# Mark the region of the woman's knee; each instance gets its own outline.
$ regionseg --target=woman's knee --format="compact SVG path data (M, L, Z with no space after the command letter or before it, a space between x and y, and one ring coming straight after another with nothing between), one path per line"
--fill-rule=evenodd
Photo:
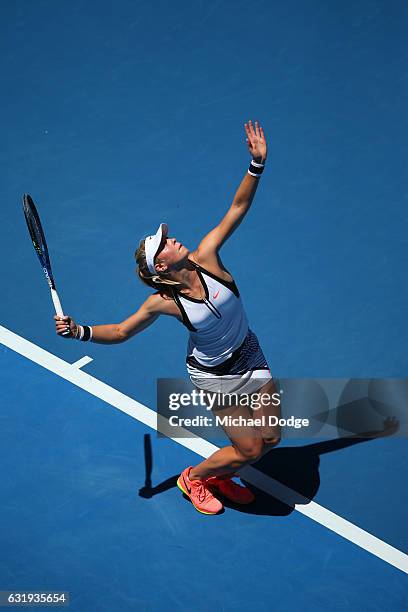
M269 450L279 444L281 440L281 437L279 436L276 436L268 438L263 438L263 442L264 442L266 449L264 450Z
M255 462L262 456L263 450L264 445L262 439L255 439L248 443L242 446L240 445L235 445L236 450L239 455L242 459L243 463L250 463Z

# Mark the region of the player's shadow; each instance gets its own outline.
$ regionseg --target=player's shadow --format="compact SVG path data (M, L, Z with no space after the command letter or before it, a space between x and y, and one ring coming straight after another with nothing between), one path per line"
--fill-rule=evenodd
M341 450L354 445L392 434L395 428L395 423L391 426L386 426L383 431L365 433L349 437L315 443L299 447L285 447L272 449L257 462L251 466L261 473L262 489L255 486L242 477L242 482L255 493L255 501L248 505L237 505L222 497L224 507L232 508L244 513L261 515L288 516L294 509L296 504L308 504L315 497L320 485L319 465L321 455ZM170 477L155 487L145 485L139 492L140 497L150 498L175 486L179 474ZM264 478L262 474L268 477Z
M296 504L307 504L314 499L320 485L320 476L319 471L320 455L340 450L355 444L368 441L368 438L349 438L321 442L299 447L285 447L272 449L257 462L251 466L273 481L264 480L264 489L257 488L243 477L241 479L242 483L252 490L255 495L255 501L248 505L237 505L223 499L224 506L238 510L245 513L264 515L285 516L290 514L294 509ZM285 486L282 489L273 480Z

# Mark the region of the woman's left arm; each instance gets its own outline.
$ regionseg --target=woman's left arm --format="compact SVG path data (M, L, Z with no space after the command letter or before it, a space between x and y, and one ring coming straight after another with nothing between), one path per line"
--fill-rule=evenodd
M254 176L247 172L241 182L235 195L232 203L227 213L218 225L203 238L198 247L197 254L203 258L216 254L223 244L232 234L239 225L243 219L250 207L257 189L260 175ZM249 151L251 153L253 160L256 164L264 164L267 157L267 146L263 128L255 121L255 128L250 120L247 124L244 125L247 138L246 139ZM259 168L255 165L254 170L259 172Z

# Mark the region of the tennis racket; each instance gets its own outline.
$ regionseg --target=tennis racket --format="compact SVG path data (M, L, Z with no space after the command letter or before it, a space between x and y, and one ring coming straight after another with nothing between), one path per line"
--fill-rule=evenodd
M37 254L50 289L52 299L57 316L64 316L60 300L56 289L47 246L44 233L36 207L30 195L25 193L23 196L23 210L30 235L34 248ZM69 335L70 331L62 333L62 335Z

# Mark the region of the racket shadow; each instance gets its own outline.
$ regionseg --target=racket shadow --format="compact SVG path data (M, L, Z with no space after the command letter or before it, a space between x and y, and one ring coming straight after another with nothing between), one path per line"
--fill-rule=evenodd
M154 487L150 487L144 486L140 489L138 493L140 497L147 499L151 498L160 493L165 492L172 488L176 488L177 479L179 475L178 474L168 478L164 481L158 485Z
M140 497L147 499L151 498L160 493L162 493L176 486L178 474L170 477L161 483L154 487L152 485L153 455L152 451L151 436L150 434L144 434L144 449L145 471L145 481L144 486L140 488L138 493Z

